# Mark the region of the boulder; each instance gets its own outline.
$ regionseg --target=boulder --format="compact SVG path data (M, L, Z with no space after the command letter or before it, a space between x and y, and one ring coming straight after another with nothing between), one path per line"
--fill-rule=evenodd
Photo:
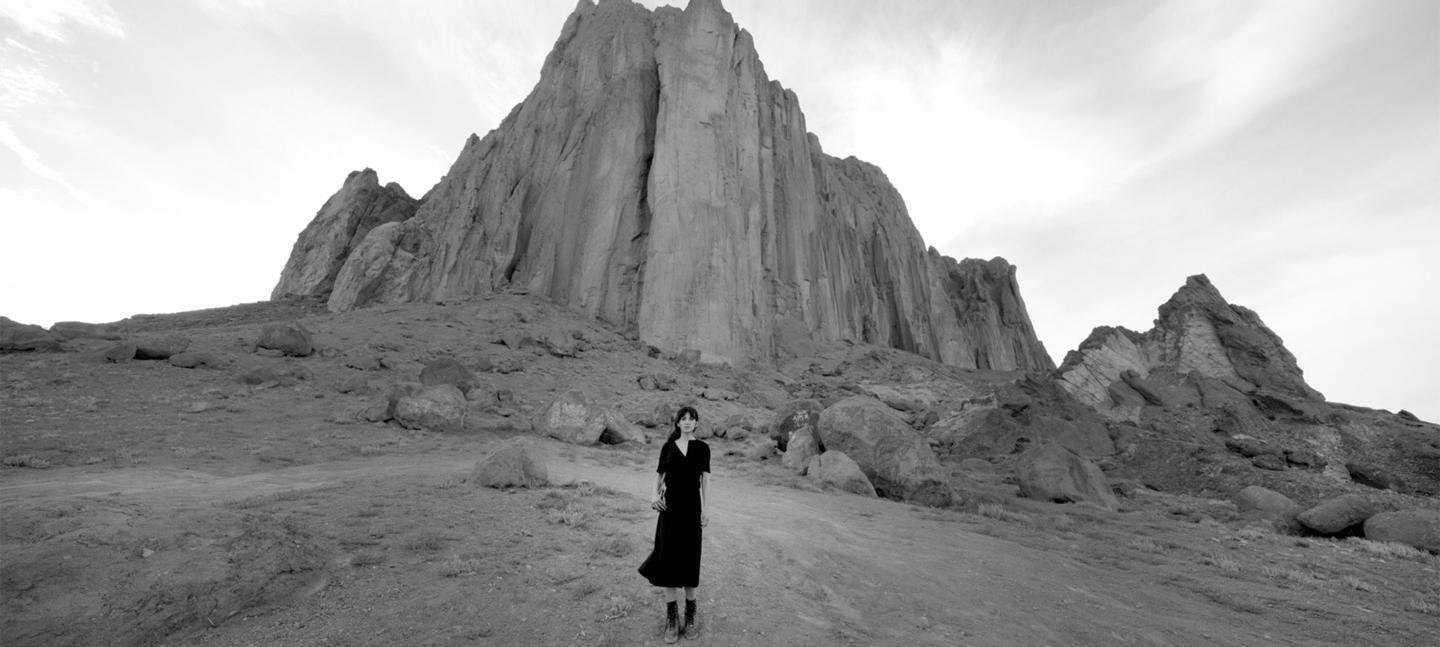
M1300 449L1286 448L1284 452L1285 459L1289 464L1308 469L1322 469L1327 465L1327 461L1317 453L1313 451Z
M1296 519L1302 526L1322 535L1334 535L1342 533L1363 522L1378 511L1378 507L1366 498L1357 494L1348 494L1329 499L1296 515Z
M1093 463L1067 448L1051 443L1042 443L1027 450L1017 459L1016 472L1020 496L1054 502L1088 502L1110 509L1116 509L1119 504L1113 493L1103 472Z
M107 349L104 354L106 361L113 363L127 362L134 359L136 355L137 349L136 344L125 342L121 342Z
M823 450L818 439L808 426L794 430L786 446L782 460L782 464L796 473L804 473L810 463L811 459L821 454Z
M586 393L576 390L572 390L562 393L550 402L538 416L534 425L537 432L548 437L576 444L589 444L598 441L606 429L610 413Z
M1285 495L1257 485L1252 485L1244 488L1237 493L1234 498L1237 508L1241 511L1257 510L1267 514L1283 516L1292 515L1299 509L1299 505Z
M826 451L834 450L843 452L858 463L880 495L931 506L941 507L949 504L952 498L945 471L927 441L884 403L870 396L858 395L841 400L821 411L818 428L818 438Z
M1363 527L1365 538L1375 541L1400 543L1433 553L1440 554L1440 510L1428 509L1406 509L1395 511L1378 513L1365 520Z
M136 347L135 359L148 360L164 360L176 354L186 351L190 345L192 340L182 335L169 335L158 337L150 337L137 342Z
M1354 482L1374 488L1400 491L1404 489L1405 483L1401 478L1381 466L1365 463L1347 462L1345 468Z
M1274 447L1263 441L1252 437L1244 436L1237 436L1226 439L1225 444L1227 449L1247 458L1253 458L1261 456L1280 456L1282 452L1281 448Z
M385 419L394 419L397 405L402 398L419 393L425 387L417 382L395 382L390 385L386 391L386 406Z
M426 387L417 393L400 397L396 403L393 417L402 427L445 433L460 433L466 431L466 418L469 410L464 396L455 386L448 384L442 384Z
M442 357L425 365L419 376L420 383L427 386L442 384L451 384L467 395L477 384L477 380L473 371L453 357Z
M502 444L474 466L469 479L472 484L494 488L504 488L517 487L536 488L548 485L548 472L539 449L523 439L516 438Z
M314 351L312 335L300 322L272 322L263 326L256 347L278 351L286 356L303 357L311 355Z
M871 497L877 496L875 489L858 464L841 451L829 451L822 454L813 455L808 462L805 471L809 478L823 485L830 485L844 491Z

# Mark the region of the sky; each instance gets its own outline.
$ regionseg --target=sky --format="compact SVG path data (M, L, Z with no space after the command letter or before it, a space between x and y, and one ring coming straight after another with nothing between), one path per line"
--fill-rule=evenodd
M1295 356L1309 383L1333 401L1413 413L1440 422L1440 181L1440 4L1431 0L1033 0L727 0L724 5L751 35L770 78L797 93L809 127L828 154L876 163L897 187L926 243L955 258L1005 258L1013 264L1036 331L1057 363L1100 324L1148 331L1160 306L1193 274L1206 274L1229 302L1255 310ZM488 133L533 88L574 0L0 0L0 314L25 323L96 322L266 300L299 233L351 171L369 167L418 197L440 179L471 133Z

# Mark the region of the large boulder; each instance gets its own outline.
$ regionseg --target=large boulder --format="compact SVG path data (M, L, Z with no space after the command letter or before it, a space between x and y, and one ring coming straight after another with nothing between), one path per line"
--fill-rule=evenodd
M574 444L590 444L600 440L607 427L610 416L609 412L594 399L582 391L572 390L560 394L546 406L536 419L534 427L537 432L546 436Z
M470 475L470 482L480 486L496 488L525 487L534 488L548 484L548 472L539 449L523 439L516 438L501 444L485 458L477 462Z
M1375 541L1393 542L1440 554L1440 510L1428 509L1408 509L1395 511L1378 513L1365 520L1363 527L1365 538Z
M405 428L451 433L466 432L467 403L464 395L454 385L442 384L424 388L416 393L399 397L394 410L394 419Z
M943 467L925 439L915 431L887 405L873 397L856 395L840 401L821 411L818 429L820 441L826 449L844 452L858 464L882 496L938 507L948 505L952 497Z
M1357 494L1347 494L1329 499L1298 514L1295 518L1302 526L1322 535L1331 535L1340 534L1362 523L1378 511L1378 507L1367 498Z
M278 351L287 356L300 357L306 357L313 353L314 349L312 334L301 324L293 321L269 323L263 326L257 343L257 347Z
M1016 472L1020 496L1054 502L1088 502L1110 509L1116 509L1119 504L1109 486L1107 478L1095 464L1069 449L1055 444L1042 443L1021 454L1017 461Z
M812 456L807 465L806 472L809 478L823 485L833 486L844 491L871 497L877 496L875 489L858 464L841 451L829 451L822 454Z

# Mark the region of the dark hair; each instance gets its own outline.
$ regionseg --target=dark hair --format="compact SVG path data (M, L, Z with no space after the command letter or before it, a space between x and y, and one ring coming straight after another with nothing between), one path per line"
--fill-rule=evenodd
M672 432L667 439L667 442L672 442L680 437L681 431L679 427L679 423L681 419L687 417L692 418L698 422L699 418L698 412L694 407L686 405L681 407L675 415L674 419Z

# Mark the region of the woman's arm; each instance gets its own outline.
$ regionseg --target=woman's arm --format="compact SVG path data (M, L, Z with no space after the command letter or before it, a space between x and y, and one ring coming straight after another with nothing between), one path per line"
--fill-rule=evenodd
M706 515L706 505L709 476L709 472L701 472L700 477L699 493L700 497L700 511L701 527L708 525L708 518Z
M664 498L664 473L657 473L657 477L652 495L652 508L662 512L666 509Z

